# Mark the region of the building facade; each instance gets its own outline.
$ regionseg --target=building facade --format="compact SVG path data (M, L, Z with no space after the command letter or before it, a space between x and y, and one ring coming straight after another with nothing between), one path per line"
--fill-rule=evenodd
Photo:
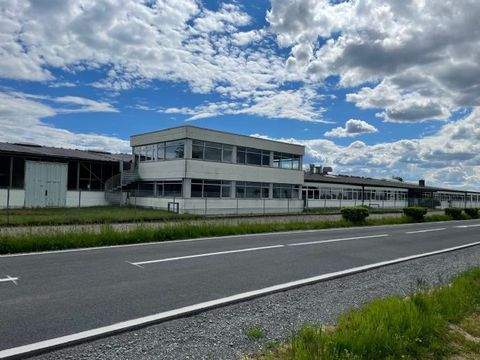
M108 205L105 195L105 184L109 178L121 173L124 167L128 167L131 156L126 154L116 155L102 152L67 149L40 146L32 144L22 144L0 143L0 208L71 207L96 206Z
M221 212L226 214L243 213L298 211L302 210L301 188L303 181L303 163L304 150L303 146L189 126L181 127L132 136L131 144L139 180L131 186L134 196L129 201L142 206L149 206L166 208L174 196L180 212L208 214Z
M436 209L480 207L480 193L428 186L421 180L418 184L401 181L342 175L329 175L331 168L310 167L310 171L303 171L304 146L190 126L182 126L131 136L132 154L111 154L102 152L64 149L27 144L0 143L0 208L39 207L71 207L117 205L141 206L202 215L256 214L301 212L306 209L335 208L364 205L374 208L392 209L418 205Z

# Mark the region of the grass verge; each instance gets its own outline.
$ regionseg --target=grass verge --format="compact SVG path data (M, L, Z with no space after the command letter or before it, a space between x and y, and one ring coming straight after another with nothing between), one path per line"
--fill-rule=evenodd
M395 296L377 300L349 312L340 317L335 327L325 328L319 325L306 325L286 343L278 346L274 349L266 350L264 354L253 356L253 358L260 360L278 359L283 360L296 360L317 359L321 360L354 359L433 359L450 358L461 359L480 359L480 267L456 277L450 285L419 292L405 298Z
M31 209L11 209L8 214L6 210L0 210L0 227L5 226L29 226L52 225L71 225L117 223L155 221L166 221L198 218L198 216L183 214L177 214L164 210L144 208L137 208L129 206L100 206L96 207L74 208L53 208Z
M169 224L159 228L139 227L127 231L116 230L105 224L99 232L87 231L79 231L38 234L33 233L16 235L0 235L0 254L5 254L59 250L78 248L119 245L152 242L157 242L204 237L209 237L235 235L302 230L311 230L349 227L362 225L367 226L402 224L412 222L406 217L391 217L379 219L368 219L361 224L348 222L344 220L328 221L294 221L263 223L241 223L237 224L225 223L217 223L213 224L208 222L191 224L181 222L173 224ZM436 215L435 222L440 218ZM447 216L442 219L449 219ZM427 216L426 221L430 220Z

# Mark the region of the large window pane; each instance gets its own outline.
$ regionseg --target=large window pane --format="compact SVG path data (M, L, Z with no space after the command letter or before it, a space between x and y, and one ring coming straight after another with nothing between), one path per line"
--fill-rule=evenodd
M161 143L156 145L157 147L156 151L157 149L156 159L159 160L163 160L165 157L165 144L163 143Z
M276 198L298 198L300 189L298 185L280 184L274 184L273 187L273 197Z
M136 196L141 197L153 197L154 195L154 183L139 182L137 187Z
M168 159L183 158L184 156L184 144L185 144L184 140L178 140L180 141L176 141L166 142L165 154L165 158Z
M262 152L259 150L248 148L247 151L246 163L252 165L262 165Z
M221 161L222 159L222 152L221 148L206 146L205 149L205 160L216 161Z
M204 185L204 196L207 197L220 197L221 191L221 187L220 185L208 184L208 183Z
M221 192L221 197L226 198L230 197L231 187L230 185L222 185Z
M223 145L223 150L222 161L225 162L232 162L233 146L227 145Z
M268 152L263 152L262 155L262 165L265 166L270 166L270 153Z
M198 184L194 184L192 181L191 196L194 197L202 197L203 195L203 185L202 183Z
M237 163L240 164L245 164L246 156L245 148L241 147L237 147Z
M165 181L164 186L164 196L181 196L182 194L182 182L176 182L166 183Z
M192 146L192 158L197 159L203 159L204 157L204 156L203 152L204 148L203 144L195 144L195 142Z
M261 196L261 187L259 186L247 186L246 189L246 197L249 198L260 198Z

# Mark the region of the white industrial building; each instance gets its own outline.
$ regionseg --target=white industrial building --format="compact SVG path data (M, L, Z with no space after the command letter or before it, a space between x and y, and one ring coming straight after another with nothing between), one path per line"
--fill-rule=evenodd
M459 207L480 207L480 193L426 186L424 180L416 184L394 180L376 179L354 176L332 175L318 167L312 167L307 171L303 171L304 146L241 135L191 126L173 128L131 136L132 154L111 154L95 151L86 151L45 147L29 144L0 143L0 208L39 207L68 207L101 206L111 204L150 207L186 213L205 214L286 213L318 208L339 208L347 206L364 205L381 208L401 208L411 205L419 205L434 208Z
M303 183L303 175L302 164L304 152L303 146L189 126L180 127L132 136L131 141L134 157L134 167L138 180L134 184L134 198L130 197L129 201L141 206L164 208L175 206L178 211L203 214L218 213L246 213L299 212L304 208L301 196L301 187Z

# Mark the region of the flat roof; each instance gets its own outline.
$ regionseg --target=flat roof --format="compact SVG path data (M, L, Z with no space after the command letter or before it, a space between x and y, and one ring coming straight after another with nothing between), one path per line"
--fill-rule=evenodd
M44 146L33 144L10 143L0 142L0 153L43 157L49 157L67 159L72 159L109 162L128 161L132 159L132 154L115 154L106 152L91 150L84 150L61 148Z
M221 143L230 140L230 142L236 138L242 138L248 143L253 142L251 145L238 142L231 144L233 145L251 147L257 146L260 143L273 145L275 151L280 146L286 147L297 154L304 154L305 148L303 145L257 137L212 129L189 125L183 125L181 126L168 128L154 131L131 135L131 146L141 145L145 145L159 141L167 141L183 134L187 138L192 138L198 140L203 140ZM212 135L211 138L204 139L196 134L208 135ZM282 150L286 152L290 150ZM261 146L265 148L267 146Z
M352 185L361 186L366 186L387 187L407 189L433 191L444 191L462 193L468 192L469 193L480 193L480 192L445 188L428 186L423 187L415 183L405 182L393 180L354 176L342 175L331 175L313 174L305 173L304 178L305 183L312 182Z

